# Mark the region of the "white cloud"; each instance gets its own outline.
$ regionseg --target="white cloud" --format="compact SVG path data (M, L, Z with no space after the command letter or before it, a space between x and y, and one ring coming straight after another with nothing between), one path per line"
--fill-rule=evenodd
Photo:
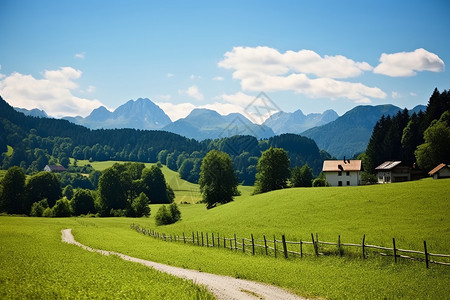
M173 77L175 75L171 73L168 73L167 76L169 78Z
M212 79L215 81L224 81L224 77L221 76L217 76Z
M76 58L80 59L84 59L86 55L86 53L84 52L80 52L82 53L77 53L73 56Z
M391 96L393 99L397 99L401 97L402 97L398 92L394 91L392 91Z
M379 59L380 63L373 71L374 73L381 74L393 77L405 77L417 75L417 72L424 71L441 72L444 70L445 66L444 62L437 55L421 48L411 52L401 52L390 54L383 53Z
M333 56L325 55L323 58L318 54L310 50L301 50L297 52L291 51L287 51L281 54L278 50L268 47L259 47L254 48L250 47L234 47L233 50L225 53L225 58L217 64L220 66L227 69L244 70L253 73L262 73L270 75L281 75L290 72L296 72L314 75L318 77L337 78L346 78L358 76L365 71L369 71L373 68L366 62L356 62L341 55Z
M180 90L179 93L182 94L187 95L197 100L203 100L204 98L203 94L201 93L196 85L192 85L194 86L190 86L187 90Z
M199 76L192 74L191 73L190 78L191 80L200 79L201 79L201 76L197 75Z
M43 74L43 79L37 79L30 75L26 75L15 72L0 81L0 93L4 99L14 106L29 109L37 108L45 110L49 115L57 117L78 115L85 116L89 114L93 109L103 105L100 101L87 99L74 96L71 92L79 86L73 81L81 77L82 71L69 67L64 67L57 70L46 70Z
M175 121L181 118L185 118L192 110L196 108L195 104L189 103L185 103L175 104L168 102L156 102L157 105L169 116L172 121Z
M354 77L373 69L367 62L356 62L341 55L322 57L313 51L309 50L302 50L297 52L289 51L282 53L275 49L267 47L235 47L232 51L226 52L223 60L218 63L219 67L234 70L232 77L240 81L242 89L249 91L285 91L290 90L316 98L320 97L339 98L346 98L358 103L367 103L372 98L385 98L386 94L380 89L376 87L368 87L363 84L338 80L344 78ZM305 74L310 74L317 78L310 78Z
M414 92L410 92L409 95L414 97L418 95Z

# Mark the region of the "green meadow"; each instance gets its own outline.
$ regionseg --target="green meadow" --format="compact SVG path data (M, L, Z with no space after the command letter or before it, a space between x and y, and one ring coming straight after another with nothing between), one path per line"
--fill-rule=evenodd
M160 205L151 205L151 218L75 218L57 219L14 217L0 217L0 237L0 289L2 298L28 298L36 294L54 298L106 298L110 295L124 295L124 297L163 299L174 297L205 298L211 296L192 284L113 257L104 257L61 242L61 229L71 228L76 240L94 248L117 251L125 254L166 264L263 282L280 286L302 296L335 299L398 299L446 299L450 293L450 267L432 264L428 270L425 263L405 260L394 263L393 257L385 257L369 252L367 260L360 257L359 248L345 252L343 258L336 255L313 257L311 248L305 246L306 256L302 258L284 258L231 251L223 248L209 248L188 244L167 242L148 237L129 228L132 223L167 234L200 232L249 238L252 233L259 240L264 235L270 238L284 234L288 240L310 240L311 233L317 234L322 241L336 242L339 234L343 243L361 243L364 233L368 244L392 247L392 237L396 238L397 247L404 249L423 250L423 241L427 240L428 250L433 253L450 254L450 179L442 180L425 179L420 181L383 185L331 188L299 188L282 190L251 196L252 187L240 187L242 195L230 203L208 210L204 204L180 204L182 220L172 225L156 227L154 216ZM178 173L163 168L167 183ZM186 184L179 180L179 192L188 186L199 189L197 185Z

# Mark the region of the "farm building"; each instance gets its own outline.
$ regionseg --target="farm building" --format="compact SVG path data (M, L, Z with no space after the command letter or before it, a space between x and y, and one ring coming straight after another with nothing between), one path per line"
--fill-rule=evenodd
M377 171L378 183L389 183L409 181L411 180L411 168L407 166L402 165L402 161L386 161L374 169Z
M447 165L443 163L440 164L428 173L431 176L435 179L450 178L450 165Z
M360 185L361 177L362 165L361 160L347 160L324 160L322 172L323 171L330 186L355 186Z
M67 171L67 169L62 166L54 165L47 165L44 167L44 171L56 173L60 173L61 172Z

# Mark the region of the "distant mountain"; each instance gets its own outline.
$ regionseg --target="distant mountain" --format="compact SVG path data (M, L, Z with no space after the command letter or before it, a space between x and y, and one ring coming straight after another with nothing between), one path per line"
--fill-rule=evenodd
M198 140L222 138L237 135L250 135L259 138L266 138L274 136L274 132L268 127L264 125L258 125L254 124L241 114L235 113L223 116L213 110L205 109L194 109L186 118L180 119L162 128L163 130L167 131Z
M36 108L30 110L23 108L14 107L15 110L19 112L23 113L27 116L37 117L42 118L50 118L44 110L40 110Z
M335 120L325 125L309 129L301 134L312 139L317 143L319 148L326 151L336 158L342 158L345 156L348 158L365 151L375 125L382 115L394 115L402 108L392 105L380 105L378 106L358 106L354 108ZM427 108L421 104L412 109L409 113L423 111Z
M156 130L162 128L172 122L166 113L158 106L150 100L146 98L144 99L140 98L135 101L131 100L115 109L112 113L103 106L93 110L90 115L85 118L79 117L66 117L62 118L74 123L93 129L98 129L131 128L145 130Z
M321 114L319 113L315 113L304 115L302 111L298 110L292 113L283 112L279 112L273 115L266 120L263 124L269 127L273 130L275 134L292 133L299 134L311 128L318 126L324 125L335 120L339 117L335 111L330 109Z

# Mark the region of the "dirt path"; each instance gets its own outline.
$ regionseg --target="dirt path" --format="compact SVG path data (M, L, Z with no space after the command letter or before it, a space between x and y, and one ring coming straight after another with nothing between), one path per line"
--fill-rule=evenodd
M233 278L231 277L212 274L170 266L129 256L117 252L94 249L75 241L70 229L66 229L62 231L62 241L67 243L76 245L88 251L100 253L104 255L115 255L120 257L125 260L135 262L178 277L191 280L197 284L205 286L209 290L219 299L253 299L284 299L288 300L301 299L305 299L284 290L278 287L268 285L252 281Z

